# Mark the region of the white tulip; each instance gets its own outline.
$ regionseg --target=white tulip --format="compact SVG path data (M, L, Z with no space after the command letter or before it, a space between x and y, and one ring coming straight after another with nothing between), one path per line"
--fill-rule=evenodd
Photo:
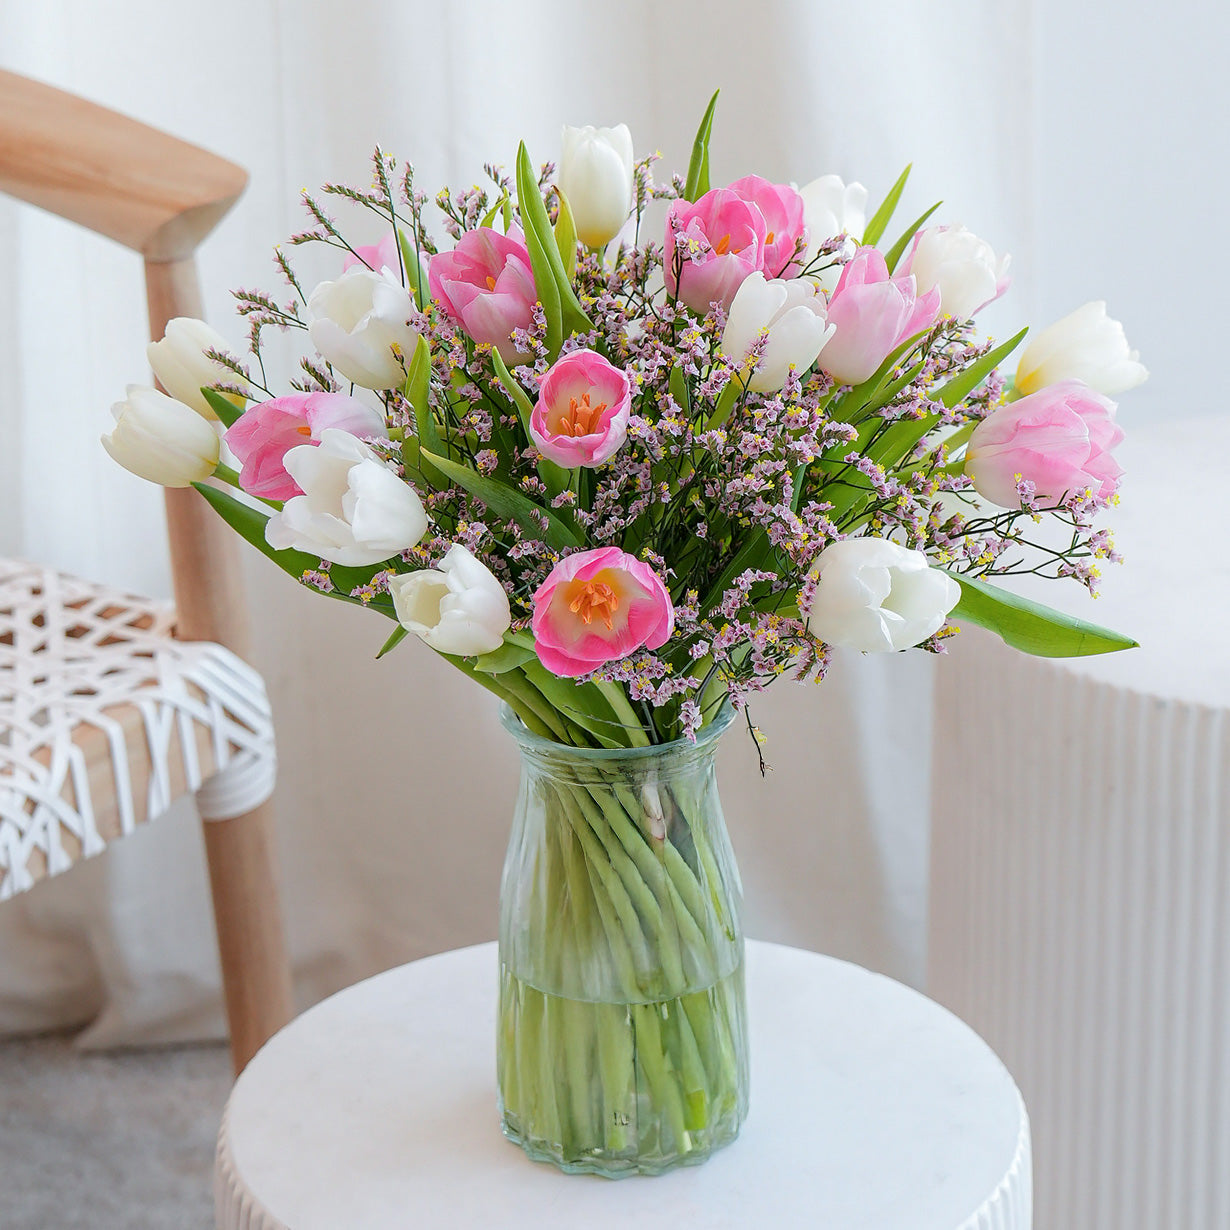
M841 234L849 236L842 253L847 256L852 255L866 228L867 188L856 182L846 185L838 175L825 175L812 181L799 190L804 203L804 214L807 237L807 247L803 259L804 267L814 259L823 243ZM840 266L831 265L813 276L830 295L835 288L841 272Z
M299 445L285 453L284 467L305 494L291 498L266 524L266 541L276 549L294 548L347 567L379 563L417 544L427 532L428 522L422 503L413 488L396 475L371 447L346 432L332 428L322 431L319 445Z
M784 386L791 365L801 375L809 368L836 329L826 321L824 298L815 284L805 279L767 279L759 270L744 278L731 305L721 343L723 354L742 367L761 334L767 332L767 340L762 355L747 381L747 387L758 392L777 392Z
M939 630L960 598L960 587L952 577L928 565L925 555L880 537L855 537L832 543L820 555L813 571L819 578L806 623L813 636L824 642L866 652L902 650L919 644Z
M308 332L315 348L343 377L363 387L378 390L401 386L419 338L408 322L415 309L413 301L392 270L377 272L357 264L333 281L321 282L307 299Z
M399 622L434 649L445 654L469 656L491 652L502 645L504 632L512 625L508 595L494 574L462 544L453 544L437 568L399 574L390 581L389 588Z
M562 149L558 172L558 183L568 200L575 223L578 237L587 247L600 248L613 239L628 218L632 206L634 159L631 134L626 124L621 124L613 128L563 126Z
M1105 301L1092 301L1038 333L1030 342L1020 357L1015 378L1015 389L1022 394L1032 393L1044 387L1070 379L1078 379L1105 396L1115 396L1142 383L1147 379L1148 371L1139 361L1138 352L1129 347L1122 324L1107 315Z
M219 436L211 424L195 411L177 400L147 386L129 385L126 391L126 399L111 407L116 424L112 431L102 437L102 444L113 459L138 476L166 487L185 487L209 477L217 467L219 459Z
M156 378L169 395L208 419L216 419L216 414L200 392L202 387L210 387L220 383L246 387L246 382L238 374L206 355L207 350L227 351L226 340L202 320L188 317L177 317L167 323L162 341L148 343L146 348L148 360ZM245 399L231 394L222 394L242 409Z
M1008 284L1007 272L1010 261L1009 256L997 257L991 246L960 224L927 228L917 234L899 273L915 275L919 295L939 287L942 311L960 320L970 319L983 307L1003 293Z

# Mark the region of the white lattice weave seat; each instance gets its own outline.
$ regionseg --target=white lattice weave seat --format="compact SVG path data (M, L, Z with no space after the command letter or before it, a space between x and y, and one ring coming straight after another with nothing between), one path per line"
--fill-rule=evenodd
M233 653L215 644L173 640L175 613L171 605L123 594L25 562L0 560L0 901L103 850L107 842L162 814L176 798L194 791L203 819L224 819L243 814L266 800L273 790L276 764L272 719L262 678Z

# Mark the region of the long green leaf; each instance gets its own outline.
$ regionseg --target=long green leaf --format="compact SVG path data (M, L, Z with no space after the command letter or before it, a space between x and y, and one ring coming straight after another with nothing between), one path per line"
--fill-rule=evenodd
M719 576L711 586L701 605L701 610L707 612L719 603L724 592L737 577L750 568L755 568L762 562L771 550L766 532L762 527L758 527L739 549Z
M203 483L192 484L222 518L248 542L290 576L302 583L305 572L319 570L321 560L318 556L290 549L276 550L267 543L265 532L268 516L221 490ZM381 597L366 602L351 596L349 592L329 592L327 596L374 609L391 618L395 618L391 599ZM361 578L352 585L337 582L342 589L350 589L366 583L379 568L362 570Z
M415 420L415 434L412 440L408 435L403 441L403 459L407 464L423 471L426 478L432 481L443 481L443 474L423 466L422 458L424 454L443 454L445 450L430 405L430 382L431 374L430 351L426 338L420 337L410 364L405 385L405 394L412 406Z
M504 643L497 649L476 657L474 661L474 669L486 673L496 675L508 672L521 666L536 655L531 643L528 647L512 635L506 634Z
M689 202L693 202L710 190L709 161L709 145L716 105L720 91L715 91L710 100L700 123L692 148L684 195Z
M704 431L713 431L724 426L733 411L737 401L744 390L737 377L730 380L719 395L713 413L705 423Z
M899 421L887 428L868 452L872 460L891 469L903 464L917 445L940 421L940 416L933 414L916 419ZM990 351L940 389L935 398L951 409L973 391L1020 342L1028 330L1024 329L1008 341Z
M886 389L898 384L888 385L888 378L903 357L929 332L929 328L901 342L884 360L870 378L840 394L831 404L828 414L831 420L854 423L861 421L864 411L883 403L888 399L882 397ZM904 381L898 387L904 387Z
M1006 342L994 348L981 357L969 367L942 386L935 398L947 407L953 408L974 390L991 373L993 369L1017 347L1029 331L1024 328Z
M399 226L395 232L405 268L406 282L409 290L419 308L424 308L429 298L429 286L428 277L416 245L412 245Z
M908 164L868 223L861 241L863 245L874 245L882 236L894 213L912 169L912 164Z
M977 579L950 572L961 588L961 599L951 616L993 631L1011 647L1036 656L1055 657L1087 656L1137 647L1138 642L1126 636L1040 604Z
M564 191L557 186L556 191L559 202L557 219L554 229L554 236L565 274L571 284L576 275L578 240L574 216Z
M425 449L422 454L450 480L463 487L500 517L515 521L533 538L542 538L548 545L557 550L577 547L581 544L574 532L553 512L538 505L522 492L446 458L430 454ZM544 515L548 526L544 532L539 520Z
M524 389L511 373L498 352L493 349L490 355L500 384L515 406L523 428L527 444L532 444L531 419L533 411L533 405ZM565 469L545 456L540 456L537 468L539 475L547 489L549 495L553 497L565 489L569 482L569 474Z
M202 387L200 392L224 426L229 428L241 417L245 409L244 405L238 405L228 396L210 388Z
M525 144L521 142L518 150L516 168L518 203L538 295L547 318L547 346L550 358L554 359L565 337L577 332L587 332L594 327L580 304L563 264Z
M389 636L375 656L377 660L383 657L398 645L405 638L408 633L408 629L400 624Z
M669 378L669 390L672 397L684 417L690 417L691 411L691 400L686 375L680 363L676 363L672 369Z
M885 255L886 264L890 272L894 271L907 246L914 236L941 205L943 201L938 201L912 222Z

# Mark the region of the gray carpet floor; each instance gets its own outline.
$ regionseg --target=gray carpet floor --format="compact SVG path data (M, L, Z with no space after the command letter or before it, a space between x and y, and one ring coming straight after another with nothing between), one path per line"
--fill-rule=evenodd
M216 1131L231 1083L229 1055L222 1045L84 1055L64 1036L0 1042L0 1230L208 1230L212 1225L212 1165Z

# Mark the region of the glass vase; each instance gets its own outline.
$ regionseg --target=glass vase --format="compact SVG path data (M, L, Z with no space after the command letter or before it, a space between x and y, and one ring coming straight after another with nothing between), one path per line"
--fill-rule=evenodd
M632 750L582 750L535 737L506 706L501 716L521 751L521 785L502 877L499 927L500 981L497 1057L503 1131L534 1159L551 1162L566 1171L607 1175L656 1174L679 1165L698 1163L735 1138L748 1108L748 1071L740 881L723 818L714 761L718 738L732 718L726 709L693 742L683 741Z

